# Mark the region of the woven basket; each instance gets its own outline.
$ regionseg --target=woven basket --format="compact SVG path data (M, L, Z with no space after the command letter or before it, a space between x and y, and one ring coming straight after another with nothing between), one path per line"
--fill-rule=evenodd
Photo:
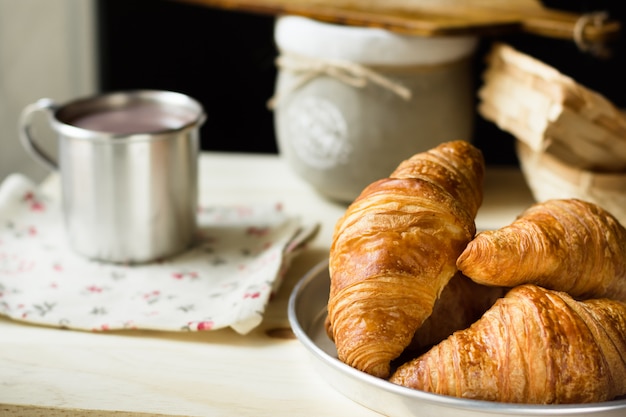
M535 199L539 202L551 199L566 198L577 198L597 204L615 216L626 227L626 172L614 173L601 173L580 169L568 164L548 153L534 151L521 141L517 140L516 147L521 169Z

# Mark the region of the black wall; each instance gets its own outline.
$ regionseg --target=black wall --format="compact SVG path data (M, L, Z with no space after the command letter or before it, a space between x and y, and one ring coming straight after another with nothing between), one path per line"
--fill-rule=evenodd
M203 149L240 152L275 153L277 149L274 133L272 112L265 107L273 92L276 72L274 59L277 54L273 39L273 17L222 10L164 0L98 0L98 22L100 85L102 91L141 88L167 89L186 93L201 101L209 117L201 132ZM584 85L601 93L621 107L626 108L626 49L622 36L612 45L613 57L603 60L580 52L573 41L552 39L525 34L483 38L476 55L474 74L477 88L481 83L480 75L485 66L482 58L494 40L504 41L560 70ZM476 114L474 141L482 150L489 164L517 164L511 136ZM606 9L613 18L626 22L620 1L590 1L553 0L544 2L544 6L582 13Z
M199 100L205 108L208 118L201 130L203 149L271 153L277 150L274 137L272 114L266 107L266 101L272 96L276 72L274 61L277 52L273 42L273 29L274 19L270 17L230 12L164 0L101 0L98 7L100 72L100 86L103 91L122 89L149 88L172 90L187 94Z

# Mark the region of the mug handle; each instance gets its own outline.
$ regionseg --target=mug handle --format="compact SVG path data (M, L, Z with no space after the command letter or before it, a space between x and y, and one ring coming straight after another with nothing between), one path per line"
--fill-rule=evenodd
M46 98L42 98L36 102L27 106L21 113L19 124L20 141L22 145L33 158L46 167L52 170L58 170L58 164L57 160L44 151L42 147L35 141L32 130L33 118L38 111L48 111L50 118L58 106L53 100Z

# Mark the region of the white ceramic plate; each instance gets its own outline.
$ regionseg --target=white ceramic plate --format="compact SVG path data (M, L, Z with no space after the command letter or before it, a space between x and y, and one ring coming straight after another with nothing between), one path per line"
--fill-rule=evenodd
M335 346L326 335L324 324L329 291L328 263L323 261L306 274L295 287L290 297L288 311L290 323L295 334L312 355L313 362L319 374L331 385L345 396L366 407L388 416L398 417L403 416L436 417L459 416L469 417L486 416L585 416L626 417L626 397L608 402L579 405L529 405L501 403L463 399L424 392L399 386L359 371L341 362L337 358Z

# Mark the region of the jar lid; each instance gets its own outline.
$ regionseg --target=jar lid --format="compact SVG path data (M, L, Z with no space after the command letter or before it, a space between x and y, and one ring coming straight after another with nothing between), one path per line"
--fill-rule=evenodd
M279 51L300 54L316 58L339 59L370 65L427 65L440 64L455 61L470 55L474 52L478 42L478 37L470 36L438 37L428 37L403 35L379 28L360 27L326 23L303 17L287 15L277 18L274 35Z

